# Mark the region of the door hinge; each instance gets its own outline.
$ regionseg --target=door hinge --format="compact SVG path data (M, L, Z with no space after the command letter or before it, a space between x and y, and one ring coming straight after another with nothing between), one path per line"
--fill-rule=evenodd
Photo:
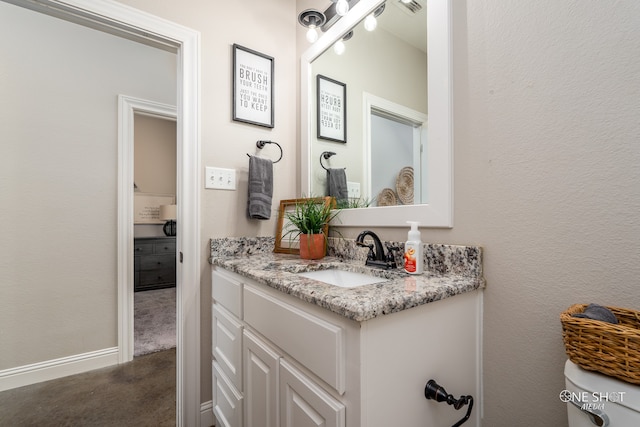
M182 263L183 263L183 254L180 250L179 255L179 262Z

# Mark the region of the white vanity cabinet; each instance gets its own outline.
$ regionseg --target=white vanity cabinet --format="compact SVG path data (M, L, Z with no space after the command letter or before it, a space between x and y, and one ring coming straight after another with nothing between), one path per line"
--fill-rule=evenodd
M212 375L213 412L218 421L217 425L225 427L243 426L242 385L242 336L243 332L241 295L242 285L231 276L217 271L213 271L212 291L215 296L212 306L212 354L213 358Z
M218 267L213 267L212 297L213 301L213 410L219 426L240 427L304 427L309 426L360 427L385 427L396 425L405 427L448 426L462 418L466 409L457 411L450 406L424 399L424 386L429 379L434 379L456 397L469 394L475 397L474 411L464 427L479 427L481 405L480 386L480 335L481 291L474 291L364 321L358 322Z
M244 382L245 426L276 427L280 426L295 427L314 426L345 427L345 407L311 379L297 369L276 351L254 334L247 330L244 335L245 384Z

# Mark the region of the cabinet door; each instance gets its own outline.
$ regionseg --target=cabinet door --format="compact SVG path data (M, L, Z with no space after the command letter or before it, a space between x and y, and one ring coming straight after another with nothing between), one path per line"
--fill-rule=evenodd
M242 388L242 326L236 318L218 304L212 304L212 329L213 335L212 350L214 358L219 364L222 370L240 391Z
M282 427L345 427L345 406L335 399L320 387L283 359L280 359L280 402Z
M220 366L214 361L212 364L212 397L213 413L216 419L216 426L221 427L242 427L242 409L243 397L235 388L220 368Z
M332 323L311 313L273 296L256 286L246 284L243 289L244 305L244 321L275 345L329 384L340 393L344 393L346 385L346 366L345 333L342 327Z
M212 274L212 296L213 300L225 307L230 312L239 319L242 319L242 284L237 275L233 275L229 272L214 267Z
M255 335L245 329L243 340L244 366L244 393L245 427L279 427L279 403L278 394L279 360L280 356Z

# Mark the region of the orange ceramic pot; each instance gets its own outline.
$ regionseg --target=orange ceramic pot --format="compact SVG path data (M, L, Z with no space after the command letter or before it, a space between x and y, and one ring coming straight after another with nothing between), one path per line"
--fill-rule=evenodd
M326 243L324 234L300 234L300 257L303 259L320 259L324 257L326 253Z

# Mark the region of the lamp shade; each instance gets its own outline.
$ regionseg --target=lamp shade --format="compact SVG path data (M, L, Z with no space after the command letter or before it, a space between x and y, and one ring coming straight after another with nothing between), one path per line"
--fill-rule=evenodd
M177 217L176 213L177 211L177 205L173 204L175 205L161 205L160 207L159 214L159 218L162 220L175 220Z

